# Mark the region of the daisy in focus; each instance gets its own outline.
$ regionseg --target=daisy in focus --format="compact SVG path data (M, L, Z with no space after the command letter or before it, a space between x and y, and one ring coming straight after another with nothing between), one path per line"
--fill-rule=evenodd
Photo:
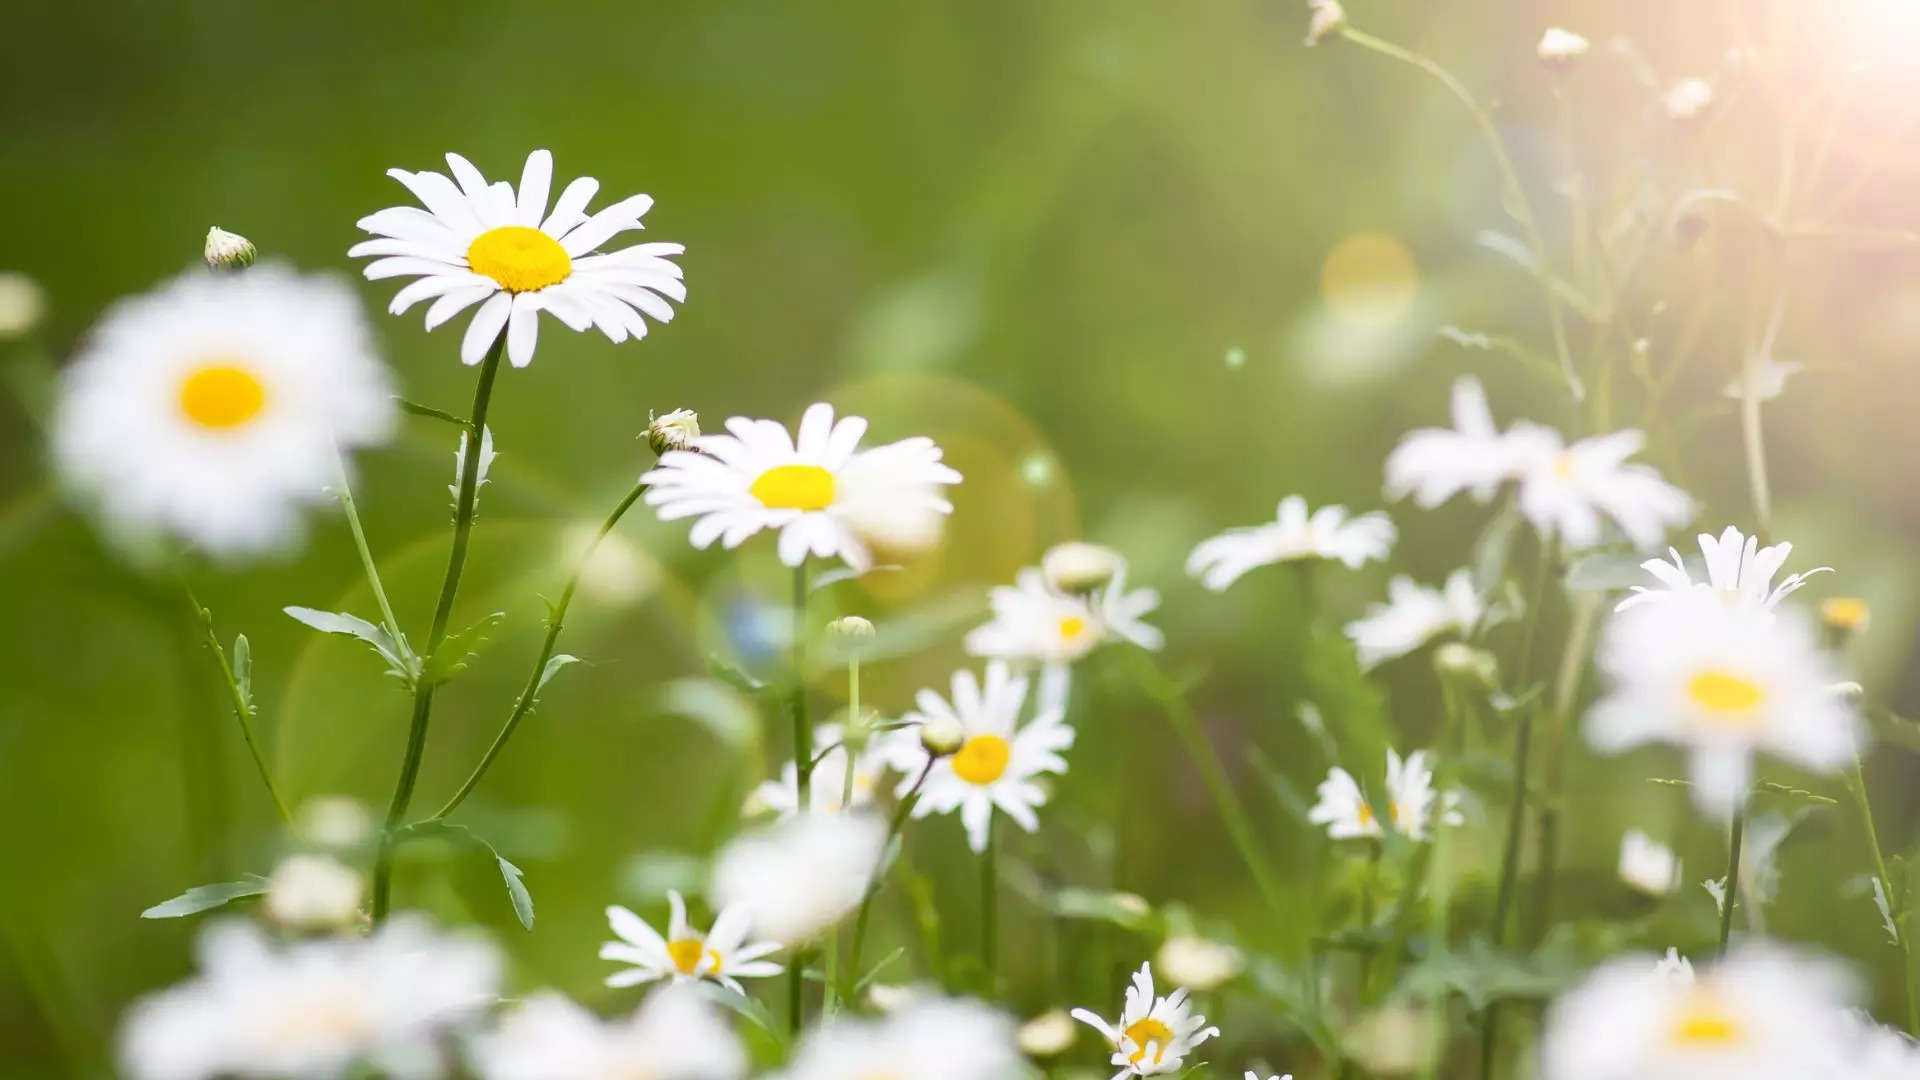
M708 934L697 932L688 921L683 898L678 891L669 890L670 915L668 933L663 937L628 908L616 905L605 909L611 928L620 940L603 943L599 958L634 965L607 976L604 983L611 987L631 987L665 978L674 982L709 979L740 993L744 991L737 979L769 977L784 972L782 965L762 959L782 947L775 942L746 942L749 927L747 910L736 903L721 910Z
M515 368L531 363L537 344L539 312L545 310L578 333L597 327L615 344L647 335L646 317L664 324L674 316L669 300L684 303L683 271L669 259L685 251L679 243L645 243L598 255L595 250L621 233L642 228L641 218L653 205L649 195L634 195L588 215L586 208L599 189L597 179L576 177L548 207L554 169L550 152L541 148L528 154L518 187L504 181L490 183L464 156L446 154L452 176L430 171L388 170L424 207L389 207L359 220L357 227L377 237L352 246L349 257L378 257L363 270L367 279L415 278L395 295L388 309L397 316L423 300L433 299L424 319L429 331L478 303L461 344L462 363L476 365L504 333L506 354Z
M239 273L192 272L112 307L91 332L63 380L52 423L52 455L66 482L88 499L110 533L134 543L163 535L179 536L215 557L233 558L285 547L302 536L302 509L329 498L328 489L339 482L343 451L377 445L390 435L397 417L390 374L376 355L358 300L346 283L326 275L305 276L283 266L264 265Z
M1355 643L1359 664L1364 670L1415 651L1436 638L1446 634L1469 635L1487 612L1467 569L1454 570L1439 589L1420 585L1408 576L1398 575L1388 582L1388 601L1370 605L1363 617L1347 624L1343 631Z
M994 1080L1025 1075L1025 1066L1015 1046L1015 1025L1005 1014L977 1000L919 996L879 1020L831 1019L805 1034L789 1067L772 1080L868 1080L895 1077L914 1080Z
M1120 1068L1113 1080L1129 1076L1144 1076L1179 1072L1187 1056L1208 1039L1219 1034L1218 1028L1206 1026L1205 1017L1195 1014L1183 988L1163 997L1156 997L1150 964L1143 964L1126 990L1123 1011L1114 1024L1086 1009L1073 1009L1072 1017L1096 1029L1114 1049L1109 1063Z
M1772 580L1792 551L1792 544L1784 542L1760 548L1757 537L1744 535L1731 524L1717 537L1703 533L1697 537L1708 579L1695 583L1678 551L1669 548L1670 563L1656 558L1641 566L1658 581L1657 587L1633 586L1629 595L1616 606L1616 612L1693 590L1707 590L1728 604L1745 605L1756 610L1770 611L1814 575L1832 570L1825 566L1786 576L1776 587Z
M829 748L818 753L810 784L809 809L817 813L836 813L849 807L862 807L870 804L886 764L874 742L870 741L859 753L852 755L852 800L843 805L842 796L846 790L849 751L843 739L843 726L838 724L823 724L814 727L813 746ZM771 812L785 818L798 810L798 769L792 760L783 765L779 778L762 781L748 796L746 810L750 814Z
M1442 798L1434 790L1426 750L1413 751L1404 760L1389 747L1386 762L1387 817L1400 832L1417 841L1426 839L1436 800L1440 803L1440 824L1456 826L1464 823L1457 792L1448 791ZM1308 821L1325 826L1332 839L1383 836L1382 820L1354 777L1342 767L1335 766L1317 788L1318 802L1309 810Z
M1696 803L1707 812L1726 816L1743 800L1751 779L1753 754L1764 751L1813 771L1832 772L1852 761L1860 741L1859 721L1852 707L1831 689L1840 677L1803 622L1726 605L1711 591L1690 590L1613 615L1603 631L1595 659L1609 689L1585 716L1587 740L1601 753L1616 754L1653 741L1675 745L1689 751L1689 774Z
M710 893L723 909L741 905L754 932L789 946L811 940L849 914L862 898L880 860L886 835L885 826L871 813L858 811L835 814L799 814L734 838L716 855Z
M1203 541L1189 555L1186 570L1212 591L1221 592L1252 569L1280 562L1307 559L1336 559L1352 570L1371 560L1384 560L1398 534L1385 513L1377 511L1349 518L1347 509L1336 505L1324 506L1310 514L1305 498L1290 494L1279 503L1275 521L1263 525L1235 528Z
M689 989L668 989L650 996L630 1017L606 1022L559 992L543 991L530 996L503 1017L496 1029L472 1040L469 1056L481 1080L580 1080L584 1078L641 1077L669 1080L737 1080L746 1074L747 1058L744 1047L713 1006Z
M938 759L928 773L912 812L914 819L959 811L972 851L985 852L996 807L1029 833L1038 827L1036 808L1045 803L1049 792L1035 779L1045 773L1064 774L1068 766L1062 754L1073 745L1075 734L1058 709L1043 706L1027 724L1018 723L1028 693L1028 678L1013 675L1008 665L998 660L987 664L984 686L969 669L952 675L950 700L927 688L918 692L915 710L904 717L909 726L888 740L888 756L894 768L906 774L897 794L906 796L928 761L919 730L930 723L957 727L963 739L957 752Z
M858 573L873 565L870 541L891 518L951 514L943 487L961 482L960 474L941 462L941 450L928 438L918 437L863 450L858 446L868 427L865 419L849 416L836 421L832 405L818 402L807 409L795 434L776 421L731 417L725 422L729 433L695 437L692 450L671 450L640 480L650 486L645 498L664 521L696 517L689 537L700 550L718 540L730 550L763 529L777 530L779 558L788 565L798 567L809 557L839 557Z

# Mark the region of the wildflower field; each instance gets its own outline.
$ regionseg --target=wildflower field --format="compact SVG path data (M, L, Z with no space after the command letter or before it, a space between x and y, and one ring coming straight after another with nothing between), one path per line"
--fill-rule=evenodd
M1086 3L372 5L172 5L9 12L0 145L0 821L0 1077L156 1080L1004 1080L1477 1078L1481 1080L1920 1080L1920 667L1916 667L1920 312L1920 8L1905 0Z

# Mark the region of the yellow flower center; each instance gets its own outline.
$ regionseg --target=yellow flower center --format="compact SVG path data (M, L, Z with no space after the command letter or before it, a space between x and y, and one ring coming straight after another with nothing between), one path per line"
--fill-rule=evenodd
M1364 801L1359 804L1357 815L1357 819L1361 825L1369 825L1375 822L1375 814L1370 804Z
M1085 633L1088 627L1088 619L1078 615L1068 615L1060 619L1058 623L1058 630L1061 638L1065 641L1071 641Z
M679 939L667 943L667 951L676 970L682 975L692 975L696 973L703 958L711 952L700 939ZM715 971L718 972L718 957L715 953Z
M1010 746L1004 738L993 734L981 734L969 738L954 756L952 764L955 774L969 783L983 786L992 783L1004 774L1010 759Z
M539 290L566 280L572 272L571 258L558 242L540 229L518 225L498 227L484 232L473 241L467 250L467 261L474 272L492 279L508 292L517 293Z
M1840 630L1858 630L1867 623L1869 616L1869 607L1863 599L1856 597L1831 597L1822 602L1819 610L1820 618L1827 626Z
M755 480L748 491L768 509L796 509L810 511L821 510L833 503L836 487L833 475L822 467L814 465L788 464L768 469Z
M1717 998L1702 991L1693 995L1673 1027L1671 1035L1674 1042L1683 1045L1701 1047L1721 1047L1741 1041L1743 1035L1742 1026Z
M1570 480L1574 475L1574 460L1571 454L1563 452L1557 455L1553 463L1553 471L1556 477L1562 480Z
M1714 720L1738 722L1749 720L1764 700L1764 691L1759 685L1745 678L1718 670L1708 670L1693 677L1688 684L1688 695Z
M1136 1048L1130 1057L1130 1063L1139 1065L1148 1052L1149 1043L1153 1048L1152 1065L1159 1065L1173 1040L1173 1031L1161 1021L1148 1017L1135 1022L1124 1029L1123 1036L1134 1043Z
M185 416L199 426L213 430L232 429L245 424L261 412L266 402L266 390L258 378L245 368L231 363L211 363L190 373L179 385L179 405Z

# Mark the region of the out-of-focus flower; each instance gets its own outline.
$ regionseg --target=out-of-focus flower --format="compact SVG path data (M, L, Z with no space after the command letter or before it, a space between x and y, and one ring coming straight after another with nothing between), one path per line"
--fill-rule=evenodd
M1340 0L1308 0L1309 12L1308 30L1303 43L1309 47L1315 46L1342 27L1346 21L1346 15Z
M53 420L53 455L67 482L90 498L109 530L135 540L166 532L184 537L214 556L233 558L286 545L300 537L302 506L323 501L337 481L341 450L384 442L396 422L390 376L376 354L356 296L345 283L331 276L303 276L283 266L264 265L236 274L187 273L150 293L116 303L93 329L78 359L67 369Z
M1412 578L1402 575L1389 580L1387 603L1370 605L1363 617L1346 625L1345 633L1355 644L1360 665L1365 669L1411 652L1444 633L1470 634L1485 611L1468 569L1455 570L1439 589L1418 585Z
M1550 27L1543 34L1536 47L1536 53L1540 60L1554 68L1566 68L1589 51L1590 43L1583 35L1558 27Z
M1694 971L1690 961L1678 952L1677 948L1669 947L1663 956L1655 962L1652 973L1655 978L1682 986L1691 986L1694 981Z
M684 303L683 271L669 259L685 251L679 243L646 243L599 255L594 251L620 233L642 228L641 218L653 204L649 195L634 195L590 215L584 211L600 185L586 176L571 181L547 212L553 167L551 154L542 148L528 155L518 188L504 181L489 184L476 167L458 153L445 155L454 179L438 172L387 171L426 207L391 207L360 219L357 227L378 237L352 246L349 257L378 256L364 271L367 279L415 278L396 294L388 310L397 316L421 300L434 299L424 319L429 331L478 303L460 346L462 363L476 365L504 331L507 356L515 368L528 365L536 351L539 313L544 310L578 333L597 327L614 343L647 335L646 316L664 324L674 316L670 300Z
M1623 833L1618 860L1618 877L1630 887L1649 896L1660 897L1668 895L1678 887L1681 879L1681 865L1673 850L1636 828Z
M1406 434L1388 457L1385 464L1387 498L1395 500L1411 496L1416 505L1427 510L1438 506L1464 490L1477 502L1485 503L1514 472L1513 448L1497 429L1480 382L1469 375L1457 379L1451 388L1451 428L1420 428Z
M1396 529L1384 513L1376 511L1350 518L1344 506L1324 506L1310 515L1305 498L1290 494L1279 503L1275 521L1257 526L1235 528L1201 542L1190 554L1186 567L1189 574L1200 578L1208 590L1222 591L1251 569L1285 561L1322 558L1336 559L1353 569L1370 560L1384 560L1396 537Z
M236 921L213 922L200 933L198 975L138 1001L127 1016L121 1034L121 1067L132 1080L208 1080L228 1076L337 1078L360 1066L395 1077L439 1076L443 1070L436 1049L440 1036L493 1002L501 963L495 947L479 939L439 933L418 916L400 915L387 920L370 938L320 938L276 946L254 925Z
M854 570L863 572L873 565L872 550L857 517L952 513L942 487L960 482L960 474L942 463L940 449L923 436L861 451L858 446L868 422L852 415L835 420L833 406L818 402L807 409L794 436L777 421L732 417L726 423L729 434L702 435L694 440L695 451L669 451L640 481L651 486L644 498L666 520L697 517L689 536L694 547L704 549L718 539L729 550L763 529L777 530L779 558L789 566L798 566L808 557L840 557Z
M1065 1010L1055 1009L1036 1016L1021 1024L1016 1033L1016 1046L1022 1053L1035 1058L1048 1058L1057 1056L1069 1050L1076 1040L1077 1030L1071 1017Z
M1105 585L1087 594L1071 594L1051 587L1043 570L1029 567L1018 572L1013 586L996 586L989 594L991 619L967 634L964 647L973 655L1006 660L1018 664L1065 665L1082 658L1102 643L1120 639L1153 651L1164 646L1164 634L1143 619L1159 606L1160 594L1152 588L1127 589L1126 568L1122 562Z
M1692 501L1683 491L1664 481L1653 467L1628 461L1645 443L1640 431L1625 430L1565 444L1559 432L1541 425L1521 421L1508 432L1519 464L1519 509L1542 535L1555 535L1567 548L1581 551L1603 541L1602 524L1610 521L1637 549L1648 550L1659 544L1669 527L1683 523L1693 514Z
M752 931L789 946L808 941L846 916L859 902L881 857L886 829L871 813L850 812L837 814L801 814L736 837L718 855L713 873L712 895L723 907L744 906Z
M348 796L316 796L303 803L296 817L295 832L303 842L322 848L344 851L358 848L372 838L375 825L374 818L364 804Z
M481 1080L582 1080L586 1078L640 1077L646 1080L737 1080L746 1074L747 1058L743 1046L716 1009L691 989L669 988L651 996L628 1018L606 1022L557 991L536 992L504 1016L496 1029L472 1040L470 1058Z
M1154 961L1160 964L1162 973L1177 985L1204 992L1214 989L1239 974L1244 969L1244 959L1238 950L1224 943L1191 935L1169 937L1156 953Z
M646 436L650 447L657 456L673 451L693 450L696 439L701 435L697 413L689 409L676 409L660 416L650 415Z
M897 1077L915 1080L997 1080L1022 1075L1023 1064L1014 1046L1014 1025L1007 1016L986 1004L968 999L932 998L916 1001L878 1020L830 1019L806 1034L788 1067L771 1080L866 1080L877 1077Z
M1787 379L1803 370L1802 365L1790 362L1769 361L1759 365L1750 375L1744 373L1730 381L1721 389L1722 396L1737 400L1743 399L1746 395L1746 386L1751 385L1754 397L1761 401L1774 400L1783 394Z
M1850 1080L1913 1080L1920 1075L1920 1044L1904 1032L1877 1024L1866 1014L1853 1010L1844 1010L1834 1014L1831 1040L1839 1049L1841 1068L1835 1075Z
M32 277L20 271L0 271L0 341L23 337L37 327L45 312L46 302L44 290Z
M1828 566L1786 576L1777 587L1772 580L1792 551L1792 544L1784 542L1760 548L1757 537L1744 535L1731 524L1717 537L1703 533L1696 537L1706 566L1707 581L1694 583L1677 550L1669 549L1670 563L1656 558L1641 565L1659 581L1659 587L1633 586L1630 594L1615 607L1618 611L1696 591L1706 591L1729 605L1744 605L1757 612L1772 612L1785 597L1800 588L1815 574L1832 571Z
M1495 688L1498 684L1498 659L1486 650L1457 641L1443 643L1435 650L1433 658L1435 669L1443 678L1461 680L1482 690Z
M241 269L251 265L256 260L257 252L252 242L245 237L215 226L208 230L202 255L208 267L215 270Z
M1179 1073L1187 1055L1208 1039L1219 1034L1217 1027L1206 1026L1205 1017L1194 1013L1184 988L1157 998L1150 964L1143 964L1126 991L1123 1010L1119 1018L1111 1024L1088 1009L1075 1008L1070 1016L1096 1029L1114 1049L1109 1063L1121 1069L1117 1077Z
M1054 546L1045 553L1041 561L1041 568L1045 582L1056 591L1069 594L1087 593L1104 587L1119 573L1124 572L1125 560L1119 553L1105 546L1081 541L1068 541Z
M846 785L849 752L843 738L843 727L838 724L824 724L814 727L814 746L831 748L819 755L810 778L809 807L813 812L834 813L844 809L842 798ZM772 811L783 817L793 814L798 808L797 768L793 761L783 764L780 777L760 783L748 797L748 812ZM869 745L852 757L852 808L869 805L885 764L876 747Z
M1393 749L1387 749L1385 790L1388 800L1388 816L1397 829L1415 841L1426 839L1436 799L1440 802L1440 822L1446 825L1460 825L1465 821L1458 807L1460 794L1450 791L1443 796L1435 794L1426 750L1413 751L1403 761ZM1377 837L1384 833L1380 818L1353 775L1335 765L1317 789L1318 801L1309 811L1308 821L1327 826L1331 838Z
M1819 616L1822 626L1831 632L1849 635L1865 630L1870 620L1870 609L1865 600L1857 597L1829 597L1822 601L1819 607Z
M1371 1075L1383 1077L1411 1076L1419 1072L1427 1063L1435 1043L1433 1027L1436 1019L1426 1010L1401 1004L1387 1004L1368 1011L1346 1033L1343 1041L1348 1055Z
M1064 774L1068 766L1062 754L1074 744L1074 732L1057 710L1043 708L1024 726L1017 724L1028 692L1028 678L1014 675L1004 661L989 662L983 684L970 669L953 673L950 700L927 688L916 694L916 709L904 718L911 724L957 722L965 737L957 752L938 760L927 775L913 810L914 818L959 811L972 850L985 852L996 807L1029 833L1038 827L1036 808L1046 802L1047 792L1035 779L1045 773ZM905 774L898 792L903 798L913 787L926 760L926 751L912 726L888 739L886 752L895 768Z
M885 1013L895 1012L927 996L927 992L923 987L911 985L876 983L869 987L867 997L869 1003L878 1011Z
M668 932L664 937L631 910L616 904L605 909L612 930L620 940L603 943L599 958L632 965L605 977L606 986L628 987L666 978L673 982L710 979L738 992L744 992L737 978L764 978L784 972L783 965L763 959L781 948L777 942L748 942L749 920L747 909L738 904L727 905L716 917L710 932L703 934L693 928L687 918L684 900L678 891L669 890L670 915Z
M305 853L292 855L281 861L269 878L263 907L272 922L291 929L307 931L338 929L358 919L364 885L357 871L329 855Z
M1602 634L1595 661L1609 685L1605 696L1589 710L1584 724L1588 739L1601 753L1618 753L1649 742L1671 743L1690 751L1689 773L1696 802L1706 811L1725 817L1745 798L1755 752L1768 752L1813 771L1830 772L1852 761L1860 741L1859 722L1852 707L1829 692L1838 677L1801 620L1724 602L1713 592L1690 590L1613 615Z
M1662 104L1669 118L1678 122L1687 122L1697 119L1707 110L1714 100L1713 86L1706 79L1689 76L1671 87L1662 98Z

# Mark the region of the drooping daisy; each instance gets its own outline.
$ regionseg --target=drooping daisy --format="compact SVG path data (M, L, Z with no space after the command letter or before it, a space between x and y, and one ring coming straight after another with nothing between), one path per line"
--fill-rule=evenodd
M1859 742L1859 722L1850 704L1829 689L1839 678L1802 621L1725 604L1712 593L1692 590L1615 614L1604 629L1595 659L1608 684L1608 693L1587 712L1585 728L1589 741L1602 753L1618 753L1651 741L1674 744L1690 751L1689 773L1696 801L1705 811L1730 814L1749 786L1754 752L1767 752L1815 771L1833 771L1852 761Z
M1391 747L1387 750L1385 791L1388 799L1388 814L1396 829L1415 840L1425 840L1436 800L1440 802L1440 822L1446 825L1461 825L1464 821L1457 792L1448 791L1442 798L1432 787L1432 772L1426 763L1426 750L1412 752L1403 760ZM1379 815L1353 776L1337 765L1317 788L1318 802L1309 810L1308 821L1327 826L1329 836L1335 839L1382 836L1383 828Z
M1340 505L1323 506L1309 515L1307 502L1299 495L1289 495L1279 503L1275 521L1263 525L1234 528L1199 543L1187 558L1187 572L1213 591L1223 591L1249 570L1283 561L1324 558L1337 559L1350 568L1357 568L1368 560L1384 560L1397 534L1386 514L1376 511L1348 519L1348 511Z
M1559 432L1541 425L1521 421L1508 432L1517 464L1518 508L1542 535L1552 535L1572 551L1590 548L1604 540L1603 525L1611 523L1640 551L1657 547L1670 527L1686 522L1693 513L1693 502L1684 492L1663 480L1653 467L1628 461L1645 443L1639 431L1626 430L1566 443Z
M916 709L904 718L911 725L890 738L887 751L895 767L905 774L898 792L904 798L918 778L927 758L918 729L927 724L956 725L964 738L957 752L939 759L927 774L912 813L915 818L959 811L973 851L985 852L996 807L1027 832L1037 829L1036 808L1046 802L1048 792L1035 779L1045 773L1065 774L1067 766L1062 754L1073 745L1075 733L1057 709L1043 709L1023 726L1018 723L1028 690L1028 678L1014 675L1004 661L988 663L984 686L969 669L953 673L950 700L927 688L916 694Z
M1755 1077L1814 1077L1854 1075L1831 1070L1838 1064L1831 1020L1852 994L1849 979L1832 963L1770 945L1749 944L1691 979L1655 970L1645 956L1609 962L1555 1002L1548 1012L1542 1040L1541 1069L1542 1080L1750 1080Z
M1784 542L1760 548L1757 537L1743 535L1736 527L1728 525L1718 538L1704 533L1696 537L1705 563L1707 581L1694 582L1678 550L1669 549L1670 562L1654 558L1641 566L1658 580L1658 587L1633 586L1630 594L1615 607L1618 611L1692 590L1708 590L1729 604L1747 604L1756 609L1771 611L1788 595L1802 587L1811 576L1832 570L1825 566L1786 576L1777 587L1772 580L1792 551L1792 544Z
M1216 1027L1206 1026L1205 1017L1195 1014L1183 988L1163 997L1156 997L1150 964L1143 963L1127 990L1122 1015L1112 1024L1087 1009L1073 1009L1072 1017L1098 1030L1114 1049L1109 1063L1120 1068L1113 1080L1128 1076L1142 1076L1180 1072L1186 1057L1200 1044L1220 1033Z
M1465 490L1476 502L1486 503L1513 472L1512 448L1495 426L1481 383L1470 375L1456 379L1451 391L1452 428L1422 428L1408 433L1390 454L1385 465L1387 498L1397 500L1411 496L1418 507L1431 510Z
M1637 829L1630 829L1623 834L1617 867L1618 877L1630 887L1649 896L1660 897L1671 894L1679 885L1681 878L1681 864L1672 849Z
M599 189L598 181L586 176L572 180L548 209L553 170L551 153L543 149L528 154L517 189L504 180L490 184L466 158L452 152L445 156L454 178L435 172L387 171L426 207L394 206L360 219L357 227L378 237L352 246L349 257L379 256L364 269L367 279L416 278L396 294L388 309L396 316L422 300L433 299L424 319L429 331L478 303L461 345L462 363L476 365L504 331L508 359L517 368L531 363L537 343L539 313L545 309L576 332L597 327L614 343L647 335L646 317L664 323L674 317L670 300L684 303L683 271L669 259L685 251L679 243L645 243L598 255L595 250L622 232L643 228L641 218L653 204L649 195L634 195L589 215L585 209Z
M649 996L630 1017L606 1022L557 991L542 991L531 995L504 1016L495 1030L473 1039L469 1057L481 1080L581 1080L585 1078L639 1077L648 1080L737 1080L747 1072L745 1048L715 1008L691 988L669 988Z
M721 910L707 935L695 930L688 921L683 898L678 891L668 891L670 910L669 928L665 938L628 908L616 905L605 909L611 928L620 940L603 943L599 958L631 965L606 977L605 984L611 987L628 987L666 978L673 982L708 979L744 993L737 979L768 977L784 972L782 965L763 958L782 948L777 942L746 942L750 919L747 910L736 903Z
M1015 1028L1011 1019L998 1010L975 1000L930 996L918 998L876 1020L845 1018L829 1020L805 1034L788 1068L771 1080L870 1080L895 1077L905 1080L998 1080L1025 1075L1026 1068L1015 1046Z
M843 740L843 727L837 723L815 726L813 746L827 749L818 754L810 779L809 807L813 812L836 813L844 808L841 797L845 794L849 754ZM797 766L789 760L783 766L779 777L762 782L747 796L748 813L771 812L785 818L798 809ZM869 742L852 760L852 799L848 806L860 807L869 805L886 764L874 742Z
M691 451L670 451L640 480L650 486L645 498L664 521L697 516L689 537L695 547L704 549L718 539L729 550L764 528L779 531L778 554L785 564L798 567L808 556L842 558L853 570L864 571L872 565L871 548L863 535L875 526L860 522L873 516L952 513L941 488L961 481L960 474L941 462L941 451L930 439L918 437L864 450L858 448L868 422L856 416L835 420L833 406L820 402L808 407L794 436L777 421L730 417L725 423L729 433L698 436Z
M1414 651L1433 639L1447 633L1470 634L1486 612L1468 569L1454 570L1439 589L1423 586L1403 574L1388 582L1388 601L1368 606L1365 616L1346 625L1345 633L1355 643L1361 668L1367 668Z
M713 870L711 894L722 907L743 906L754 932L789 946L809 941L849 914L861 899L881 857L886 834L885 826L870 812L854 811L835 814L799 814L734 838L717 856Z
M397 417L390 374L376 355L357 297L344 281L269 264L234 273L192 272L112 307L91 332L64 378L52 425L52 456L67 483L88 498L108 529L128 541L175 534L217 557L236 557L284 546L300 538L302 508L325 500L339 476L340 451L376 445L388 438Z

